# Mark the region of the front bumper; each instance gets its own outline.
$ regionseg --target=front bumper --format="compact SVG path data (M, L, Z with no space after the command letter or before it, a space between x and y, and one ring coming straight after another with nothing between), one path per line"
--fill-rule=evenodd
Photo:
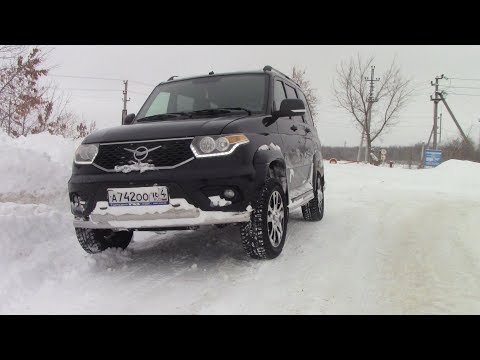
M240 212L204 211L190 204L184 199L170 199L170 203L166 205L115 207L109 207L107 202L98 202L95 208L90 214L88 219L80 218L76 218L73 222L75 228L91 228L120 230L125 229L155 229L187 227L192 227L204 225L234 223L249 222L251 209Z
M256 195L256 190L266 177L268 166L261 164L256 165L252 163L253 155L245 152L252 151L247 147L240 147L230 157L195 159L175 169L124 173L108 173L88 165L80 166L73 164L74 170L68 184L72 212L75 216L74 227L95 228L165 228L245 222L250 220L249 206ZM108 188L148 187L151 186L167 186L171 205L142 206L136 207L132 206L108 208ZM222 206L218 205L214 206L208 197L221 195L226 188L235 190L236 194L230 204ZM143 214L138 213L137 208L142 208ZM75 198L79 201L76 205Z

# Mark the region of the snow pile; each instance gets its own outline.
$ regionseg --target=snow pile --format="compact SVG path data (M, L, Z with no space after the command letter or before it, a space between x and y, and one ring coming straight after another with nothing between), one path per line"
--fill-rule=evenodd
M0 202L43 203L59 206L63 203L68 205L67 184L71 171L71 166L74 150L80 141L69 140L59 136L54 136L47 134L40 134L12 139L0 131L0 166L2 173L0 192Z
M469 161L455 160L449 160L430 170L430 172L443 179L452 181L457 182L467 183L471 185L478 185L478 180L480 177L480 163L473 162Z
M63 279L69 272L80 270L82 265L73 259L83 255L75 242L75 238L70 215L46 205L5 203L0 203L0 227L2 231L0 238L0 299L13 292L16 296L34 295L35 291L45 282ZM2 308L2 301L0 300L0 312L4 312Z
M68 165L70 166L73 160L73 153L81 142L81 139L74 140L62 137L63 136L53 135L45 132L43 133L29 135L28 137L22 136L15 139L10 138L5 133L0 134L0 142L5 141L11 141L16 147L47 155L52 161Z

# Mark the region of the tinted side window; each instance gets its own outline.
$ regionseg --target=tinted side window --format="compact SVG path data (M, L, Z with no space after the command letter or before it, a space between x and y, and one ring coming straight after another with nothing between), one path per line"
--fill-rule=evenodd
M274 95L275 109L277 112L280 108L281 101L287 98L286 96L284 87L282 82L277 80L276 79L274 86Z
M153 115L166 113L168 108L170 97L170 93L164 92L160 92L154 100L145 115L146 116L151 116Z
M306 110L306 114L305 114L304 118L308 124L314 126L313 120L311 114L309 106L306 99L304 95L301 91L298 91L298 93L299 99L300 99L304 102Z
M297 97L297 95L295 89L287 84L285 84L285 86L288 100L289 99L296 99Z
M290 99L295 99L299 98L297 94L297 93L296 89L292 87L287 84L285 84L285 85L287 96ZM305 122L305 120L303 116L295 116L294 119L298 121L302 121Z

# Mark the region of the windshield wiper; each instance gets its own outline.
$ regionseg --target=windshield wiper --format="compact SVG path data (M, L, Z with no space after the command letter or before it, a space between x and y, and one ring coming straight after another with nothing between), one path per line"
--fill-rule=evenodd
M137 122L157 121L158 120L165 120L169 118L175 117L186 116L190 116L190 114L185 112L174 112L170 113L158 114L145 117L138 119Z
M190 112L192 114L214 113L221 112L231 112L231 110L238 110L245 111L249 114L247 115L251 115L251 110L241 107L220 107L222 108L218 108L206 109L198 110Z

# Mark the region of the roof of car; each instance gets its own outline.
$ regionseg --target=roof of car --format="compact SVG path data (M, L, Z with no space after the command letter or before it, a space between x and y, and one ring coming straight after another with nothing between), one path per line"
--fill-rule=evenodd
M160 84L163 84L171 82L200 78L216 76L240 75L247 74L264 74L268 72L272 72L274 71L269 70L263 71L265 70L251 70L249 71L239 71L235 72L217 73L213 73L213 72L201 75L184 77L174 76L165 81L160 82ZM277 74L284 78L286 78L291 81L294 82L284 74L279 72L274 72Z

